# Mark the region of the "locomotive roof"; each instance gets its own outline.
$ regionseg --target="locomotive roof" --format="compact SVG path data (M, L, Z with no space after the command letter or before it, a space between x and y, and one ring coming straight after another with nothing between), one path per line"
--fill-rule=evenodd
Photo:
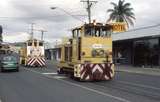
M99 27L105 27L109 29L113 28L111 27L113 26L109 24L97 23L96 22L96 26L94 23L88 23L90 24L85 24L81 26L74 28L73 30L77 29L77 30L81 29L81 27L85 26L86 28L86 26L90 27L94 26Z
M42 40L34 39L30 39L25 42L30 42L35 41L44 42Z

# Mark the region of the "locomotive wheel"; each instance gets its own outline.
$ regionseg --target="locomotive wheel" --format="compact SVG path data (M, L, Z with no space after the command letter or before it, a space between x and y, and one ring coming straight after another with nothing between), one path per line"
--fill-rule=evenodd
M57 73L60 74L64 74L64 72L62 68L58 68Z
M81 81L81 79L77 77L72 78L76 81L82 82Z
M24 65L25 65L25 60L23 60L25 59L21 60L21 64Z

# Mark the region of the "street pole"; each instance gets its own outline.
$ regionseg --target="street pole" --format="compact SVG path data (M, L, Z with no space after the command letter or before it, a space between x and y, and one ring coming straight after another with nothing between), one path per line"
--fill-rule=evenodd
M97 3L99 1L92 1L89 0L85 1L80 1L82 2L86 2L87 4L87 9L86 7L88 14L88 22L91 23L91 8L93 4L93 3Z
M31 23L31 39L33 39L34 29L34 24L36 23Z
M87 0L87 5L88 5L87 9L88 13L88 18L90 24L91 22L91 10L92 2L91 4L89 0Z
M44 32L48 32L44 30L39 30L41 33L41 40L43 41L44 36Z
M2 37L3 29L1 25L0 26L0 45L3 41L3 35Z

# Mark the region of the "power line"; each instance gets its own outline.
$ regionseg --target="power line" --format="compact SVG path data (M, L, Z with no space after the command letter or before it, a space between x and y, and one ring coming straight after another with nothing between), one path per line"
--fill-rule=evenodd
M30 19L43 18L51 18L59 16L64 16L64 14L59 14L61 15L49 16L40 16L26 17L0 17L0 19ZM70 14L70 16L75 16L73 17L80 16L87 16L82 14L74 15ZM77 19L77 18L76 17L76 19Z
M64 8L56 7L51 7L52 10L58 9L57 8L65 13L75 19L84 23L84 21L73 15L69 12L63 9Z
M82 2L86 2L87 4L87 9L86 7L88 14L88 20L90 24L91 22L91 8L93 4L93 3L97 3L99 1L92 1L88 0L86 1L80 1Z

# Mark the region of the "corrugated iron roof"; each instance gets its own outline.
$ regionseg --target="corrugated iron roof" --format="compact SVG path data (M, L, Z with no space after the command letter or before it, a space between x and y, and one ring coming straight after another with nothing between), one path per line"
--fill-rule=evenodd
M113 41L125 40L130 39L134 39L146 37L153 37L160 36L160 24L152 26L150 26L141 28L135 29L128 31L119 33L115 33L112 35Z

